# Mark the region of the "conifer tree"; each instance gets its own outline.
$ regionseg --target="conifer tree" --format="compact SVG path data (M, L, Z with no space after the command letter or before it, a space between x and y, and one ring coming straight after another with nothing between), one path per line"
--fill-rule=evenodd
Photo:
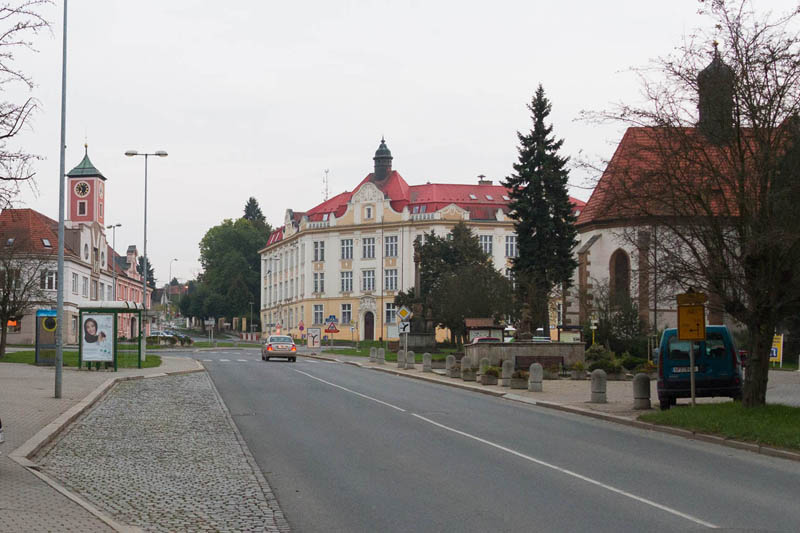
M556 140L552 134L553 127L544 122L552 110L541 83L528 109L532 112L533 128L528 134L519 133L519 161L513 165L515 173L507 177L503 185L509 188L511 218L515 220L515 229L517 234L518 256L513 259L513 271L517 286L517 294L523 309L522 333L532 333L541 327L544 335L549 336L549 301L555 287L568 288L577 263L572 254L576 241L575 217L567 190L568 174L567 168L568 158L557 154L563 143L563 139Z

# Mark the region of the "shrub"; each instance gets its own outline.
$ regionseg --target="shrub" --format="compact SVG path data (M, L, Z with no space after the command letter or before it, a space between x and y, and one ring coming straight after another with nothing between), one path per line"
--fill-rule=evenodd
M583 361L576 361L570 366L570 370L577 371L583 371L587 368Z
M646 359L641 358L632 356L626 352L623 356L621 362L622 365L626 370L631 371L637 368L646 362Z
M589 370L592 371L598 369L602 369L608 374L613 374L620 373L623 367L619 361L610 359L602 359L597 361L592 362L589 366Z
M484 374L490 376L499 377L501 369L499 367L493 366L488 366Z
M637 372L641 372L649 374L657 371L657 366L651 361L645 361L635 369Z
M524 370L515 370L512 374L511 378L518 379L529 379L529 372Z
M178 339L174 336L168 338L168 343L173 346L177 344L178 340Z
M613 357L613 353L608 350L603 346L599 344L595 344L585 351L585 356L586 360L590 362L602 360L608 360Z

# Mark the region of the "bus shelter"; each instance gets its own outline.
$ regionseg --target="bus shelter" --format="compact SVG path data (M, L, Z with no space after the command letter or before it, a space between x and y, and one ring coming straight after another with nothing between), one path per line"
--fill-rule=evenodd
M144 309L141 303L116 301L114 302L103 302L90 307L79 308L79 340L78 363L80 369L85 362L87 368L91 369L93 363L98 370L102 365L107 368L113 365L114 371L121 365L129 367L134 360L138 368L142 368L142 352L144 328L142 321ZM131 325L119 331L120 322Z

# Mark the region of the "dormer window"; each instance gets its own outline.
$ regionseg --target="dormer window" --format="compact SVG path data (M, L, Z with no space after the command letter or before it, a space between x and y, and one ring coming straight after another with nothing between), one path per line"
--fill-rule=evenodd
M504 201L510 201L510 199L507 195L503 195L502 197Z
M15 238L13 237L9 238L8 238L6 242L6 246L12 246L15 240Z
M419 212L419 206L414 206L412 212L414 214L420 213Z
M426 211L427 205L422 205L420 208L420 213L425 213Z
M492 201L493 201L493 197L490 195L485 195L487 200Z
M324 213L326 214L323 214L322 220L324 221L328 221L329 214L328 213Z
M477 196L473 194L469 194L469 198L472 200L477 200Z
M48 248L52 247L50 242L49 239L43 238L41 238L43 246Z

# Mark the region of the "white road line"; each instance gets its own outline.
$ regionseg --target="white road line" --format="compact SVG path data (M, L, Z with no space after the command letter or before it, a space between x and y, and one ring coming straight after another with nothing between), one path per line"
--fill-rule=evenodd
M517 451L470 434L444 425L417 414L410 413L415 417L425 421L433 425L506 452L534 463L554 470L629 498L688 520L705 527L715 529L719 526L702 520L698 518L628 492L574 472L521 453Z
M213 360L211 359L204 359L201 361L206 362L213 362Z
M237 359L237 362L246 362L249 360L245 359Z
M228 359L219 359L220 362L230 362L230 360Z
M340 389L349 392L353 394L378 403L389 407L402 412L406 412L406 410L396 406L372 397L363 394L330 382L319 378L305 372L299 370L293 369L294 371L302 374L308 377L321 382Z

